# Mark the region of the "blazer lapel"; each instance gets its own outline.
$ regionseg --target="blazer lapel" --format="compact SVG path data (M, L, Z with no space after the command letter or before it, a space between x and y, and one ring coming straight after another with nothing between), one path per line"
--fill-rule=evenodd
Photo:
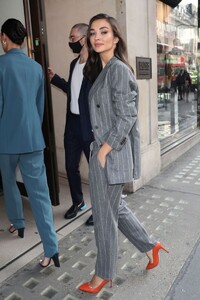
M93 97L93 95L99 85L99 83L103 81L105 76L106 76L108 68L112 65L117 58L115 57L113 57L106 65L102 70L98 76L93 84L89 94L89 103Z

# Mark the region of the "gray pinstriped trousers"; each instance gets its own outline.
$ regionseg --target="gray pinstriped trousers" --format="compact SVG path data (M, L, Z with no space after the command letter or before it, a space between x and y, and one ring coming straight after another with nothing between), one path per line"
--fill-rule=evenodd
M98 160L97 155L99 148L93 143L93 148L90 159L89 168L89 176L90 192L92 208L92 212L94 220L94 228L97 250L97 256L95 268L95 275L107 280L113 279L116 273L118 253L118 228L135 247L140 251L144 253L152 249L156 243L149 236L136 217L127 206L125 201L121 197L123 186L123 184L110 185L107 181L106 172L104 168L102 168Z

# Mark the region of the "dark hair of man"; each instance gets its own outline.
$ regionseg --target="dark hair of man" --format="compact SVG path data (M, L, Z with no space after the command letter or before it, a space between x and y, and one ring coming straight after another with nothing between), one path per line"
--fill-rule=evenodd
M134 71L133 70L129 64L128 59L126 43L122 37L120 29L116 19L106 14L101 13L91 18L89 25L87 36L88 52L88 59L85 66L84 71L84 76L92 82L96 81L95 80L98 76L102 69L102 63L100 57L100 55L94 51L91 45L90 40L90 31L92 23L97 20L104 19L109 23L112 29L114 37L117 37L119 40L114 51L114 56L121 60L122 61L127 65L129 66L132 71Z
M25 37L27 36L27 32L24 26L19 20L12 18L8 19L7 19L3 24L1 28L1 34L5 33L12 42L16 44L21 46L23 42Z
M88 24L84 23L79 23L75 24L72 28L73 30L73 28L77 28L79 33L83 36L87 36L88 26Z

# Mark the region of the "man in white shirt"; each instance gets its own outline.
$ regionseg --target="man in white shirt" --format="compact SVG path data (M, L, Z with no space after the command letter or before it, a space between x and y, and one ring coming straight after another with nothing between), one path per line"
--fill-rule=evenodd
M88 103L88 95L91 87L91 83L83 77L83 71L88 55L86 40L88 25L84 23L78 23L73 26L70 32L69 41L69 47L72 49L73 53L79 54L78 57L71 62L69 77L68 81L55 74L51 68L49 68L49 76L51 84L52 84L61 89L67 94L68 103L67 104L67 110L65 132L64 136L65 156L66 168L72 200L72 206L67 211L64 216L67 219L75 218L79 210L84 210L86 207L83 196L79 167L82 151L85 155L88 162L89 161L90 145L93 140L93 135L90 121ZM93 218L92 214L85 224L89 225L93 225Z

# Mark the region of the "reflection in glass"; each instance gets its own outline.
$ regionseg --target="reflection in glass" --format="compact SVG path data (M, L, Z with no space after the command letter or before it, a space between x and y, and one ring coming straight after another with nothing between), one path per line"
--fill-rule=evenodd
M198 85L199 63L197 54L198 50L198 0L183 0L177 7L173 9L157 0L157 53L158 99L158 133L162 148L176 141L190 133L197 127L197 103Z

